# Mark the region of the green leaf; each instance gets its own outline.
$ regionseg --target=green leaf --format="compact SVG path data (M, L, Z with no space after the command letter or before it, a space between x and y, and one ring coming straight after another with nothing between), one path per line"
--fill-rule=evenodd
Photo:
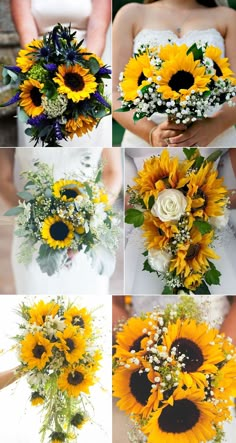
M196 152L197 150L197 148L183 148L183 151L187 159L190 160Z
M201 285L194 291L195 294L202 295L206 295L211 294L208 287L204 281L203 281Z
M133 121L136 122L145 117L146 117L146 113L142 112L138 112L138 113L135 112L133 116Z
M201 234L203 235L212 231L212 227L208 222L200 220L195 220L193 224L194 224Z
M147 250L141 254L146 257L147 255L148 257L148 251Z
M135 226L133 227L138 227L142 225L144 221L144 213L136 209L131 208L126 210L125 222L129 224L133 224Z
M46 244L42 244L39 249L39 254L36 260L39 265L42 272L48 274L46 275L51 276L57 272L62 266L65 261L67 253L67 251L63 250L55 250L51 248L47 245Z
M28 121L29 117L26 113L22 108L19 108L18 113L18 118L21 122L26 123Z
M204 157L200 156L198 156L195 161L194 164L194 168L200 169L201 166L204 161Z
M52 190L49 188L48 187L45 191L45 197L47 198L51 198L52 196Z
M155 197L154 196L150 196L149 200L148 201L148 209L150 209L151 211L152 205L153 207L155 201Z
M116 109L115 112L127 112L131 110L131 108L127 106L123 106L123 107Z
M98 70L99 72L100 66L97 60L93 57L91 57L88 62L89 68L91 72L93 75L97 74Z
M100 169L97 174L95 179L95 183L97 183L101 181L102 174L102 170Z
M220 283L220 279L221 273L218 271L213 263L209 261L210 266L210 270L207 271L205 275L205 278L206 282L210 285L219 285Z
M29 136L32 136L34 131L34 128L30 127L29 127L25 129L25 134Z
M85 184L85 188L87 193L91 200L93 197L93 193L91 188L86 182Z
M148 261L148 258L143 264L143 269L141 270L146 271L147 271L151 273L156 272L156 271L152 269Z
M173 295L173 289L171 288L166 285L165 285L162 292L163 295Z
M221 156L223 151L222 150L218 150L214 152L209 155L205 160L206 163L213 162L214 162Z
M35 198L33 196L30 192L24 191L20 192L18 192L17 195L21 198L27 202Z
M17 206L17 207L12 208L6 212L5 212L4 216L16 216L24 212L24 208L22 207Z
M199 49L196 44L195 42L188 50L187 53L188 56L191 52L192 53L195 61L197 60L201 60L203 57L203 51L201 47Z

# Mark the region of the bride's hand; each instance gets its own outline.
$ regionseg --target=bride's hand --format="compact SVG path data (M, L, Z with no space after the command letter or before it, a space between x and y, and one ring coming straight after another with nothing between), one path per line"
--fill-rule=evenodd
M204 118L206 119L196 121L181 134L174 137L170 137L169 144L170 147L181 147L202 146L207 147L220 133L215 123L214 118Z
M155 129L152 130L151 138L152 144L152 146L162 147L164 146L168 146L170 145L169 140L170 138L174 138L184 136L184 133L187 128L184 124L177 124L173 122L166 120L158 125Z

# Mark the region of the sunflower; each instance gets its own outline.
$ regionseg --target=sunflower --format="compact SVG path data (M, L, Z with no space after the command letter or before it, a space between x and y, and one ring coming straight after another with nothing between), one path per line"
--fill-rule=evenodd
M115 374L113 376L113 396L121 399L116 403L119 408L129 414L142 414L143 417L147 417L151 413L152 409L157 409L159 402L159 398L158 391L152 388L153 381L150 375L144 370L140 370L140 368L127 369L121 368L116 370Z
M71 420L71 424L77 428L78 429L82 428L82 427L88 420L88 419L83 413L79 412L73 416Z
M90 95L96 91L97 87L96 79L93 75L89 73L89 70L77 65L66 66L61 64L58 68L58 72L53 79L55 83L59 84L58 91L59 93L67 95L68 99L70 99L74 102L78 102L90 97Z
M86 344L86 343L82 335L81 335L77 332L76 328L70 325L65 328L63 332L58 331L56 335L60 342L55 344L60 350L64 352L66 360L70 363L72 364L79 361L82 357L85 352Z
M72 241L74 237L74 229L72 223L57 216L49 216L44 220L43 225L41 231L41 235L42 237L50 247L54 249L58 248L66 248L70 246Z
M217 178L218 172L212 169L214 164L208 162L206 165L202 165L200 169L196 172L191 174L189 182L187 185L188 187L188 191L187 195L192 199L192 212L195 217L200 217L206 219L209 217L214 217L219 216L223 214L226 202L227 190L223 185L223 178Z
M191 95L191 92L200 93L208 90L208 84L212 76L205 74L205 67L200 66L199 60L195 61L192 53L186 55L186 48L180 48L177 54L173 59L165 61L160 69L156 73L155 81L157 84L157 92L161 93L164 99L167 100L171 99L176 100L185 101L187 96Z
M28 116L35 117L42 113L44 109L42 105L42 93L41 91L44 86L43 84L36 80L32 79L28 79L23 82L24 83L20 85L20 90L22 91L20 95L20 106L22 106Z
M127 101L132 101L138 97L138 91L142 89L145 86L151 84L155 71L153 66L151 65L149 55L146 53L135 56L135 58L131 58L125 67L123 80L120 83L120 87L123 92L123 99Z
M20 50L16 59L16 65L21 68L22 72L25 73L29 71L34 64L35 62L34 56L37 49L35 48L39 49L43 47L43 41L41 40L33 40L32 42L28 44L25 48Z
M83 55L84 60L88 61L90 58L94 58L98 62L100 67L103 67L104 65L104 63L102 59L94 53L93 53L88 49L85 47L81 48L79 48L79 53Z
M228 58L222 58L222 51L220 48L212 46L208 46L205 52L205 56L209 58L213 61L213 66L215 70L215 73L213 77L213 80L217 81L220 79L219 78L224 80L235 76L233 72L230 68L230 66Z
M199 273L191 273L186 279L185 277L184 283L184 287L192 291L196 290L201 284L202 282L202 275Z
M208 246L212 243L214 232L212 231L209 233L202 235L194 226L190 232L190 240L184 244L179 244L177 250L175 258L171 260L170 267L170 271L176 271L177 275L182 274L185 278L189 276L192 272L203 274L209 267L208 259L219 259L219 256Z
M217 365L225 359L217 337L218 331L214 328L209 329L208 325L204 323L197 323L196 320L190 319L184 320L178 319L175 323L169 324L168 329L164 336L163 342L169 353L176 347L176 357L183 355L185 356L182 362L185 366L183 367L181 377L182 383L189 387L196 383L200 386L203 386L207 384L204 373L211 373L213 374L217 372Z
M233 358L226 362L225 363L218 371L216 376L214 385L213 390L215 398L220 399L224 401L236 396L236 364L235 355L234 358Z
M45 398L38 392L37 393L36 391L32 393L31 398L31 404L34 406L36 406L44 403Z
M96 381L96 379L91 371L87 370L84 366L76 366L73 368L66 368L61 374L58 379L58 386L62 391L66 391L69 396L77 397L82 392L89 394L89 387L93 385Z
M25 336L21 343L21 358L27 365L31 369L37 368L42 371L49 359L52 355L52 349L54 345L39 332L36 332L34 335L30 333Z
M204 400L204 391L199 390L189 390L185 391L178 388L173 394L174 400L173 405L168 404L154 412L147 425L142 428L143 433L148 436L148 443L154 443L158 442L173 443L206 442L211 440L216 434L216 429L212 425L212 420L218 422L217 411L212 404Z
M176 225L172 223L168 223L160 221L157 217L153 216L148 210L145 214L144 222L141 228L143 231L143 236L145 239L145 246L149 249L154 248L159 250L164 249L167 245L170 239L177 233L178 233L178 229Z
M186 177L187 172L194 162L195 161L188 161L180 162L178 157L171 157L168 150L164 149L159 157L153 156L144 161L143 169L138 172L138 176L134 180L136 184L133 189L137 190L139 194L141 194L147 209L148 207L148 202L150 197L153 196L157 198L159 192L167 188L176 188L176 189L184 187L189 182L189 176Z
M70 138L72 139L73 138L75 134L79 137L80 137L86 134L90 131L92 131L97 123L97 120L90 116L87 116L79 115L77 119L71 119L67 121L65 128L68 133Z
M52 434L50 436L50 443L61 443L66 441L66 437L67 437L65 433L61 432L52 432Z
M70 308L64 313L65 323L68 325L72 325L78 328L78 327L82 329L87 336L91 334L92 328L92 318L90 314L88 312L86 308L84 308L78 309L78 308L74 306Z
M186 54L188 50L188 46L186 44L178 45L174 43L169 43L167 44L159 47L158 51L158 55L161 60L165 61L173 59L173 58L181 52Z
M54 183L52 190L54 197L66 202L72 202L78 195L82 195L81 194L80 188L84 186L81 182L74 180L63 180L63 179Z
M55 316L58 312L59 308L59 305L54 302L45 303L42 299L38 303L33 305L29 310L29 316L30 314L29 322L31 323L35 323L39 326L41 326L44 324L46 316L50 315L51 317L55 317Z

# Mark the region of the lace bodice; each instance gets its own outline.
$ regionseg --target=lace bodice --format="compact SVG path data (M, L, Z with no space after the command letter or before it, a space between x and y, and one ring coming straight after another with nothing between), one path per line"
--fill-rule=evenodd
M214 28L205 29L201 30L195 30L189 31L182 36L183 37L178 37L173 31L169 30L160 30L148 29L144 28L138 33L134 39L134 45L133 50L135 53L142 44L148 44L151 46L156 46L165 45L171 41L179 45L184 43L190 46L196 42L200 42L219 47L222 51L223 56L225 51L224 44L224 40L222 36L219 31Z

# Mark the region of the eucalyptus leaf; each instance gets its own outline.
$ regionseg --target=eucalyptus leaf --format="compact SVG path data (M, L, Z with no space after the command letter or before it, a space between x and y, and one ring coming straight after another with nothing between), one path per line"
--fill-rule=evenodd
M29 192L25 191L20 191L22 192L18 192L17 195L21 198L27 202L34 199L33 195Z
M17 207L12 208L7 211L6 211L4 215L7 216L16 216L24 212L24 208L22 207L17 206Z
M222 154L223 151L222 150L218 150L214 152L209 155L205 160L207 163L211 162L215 162Z
M59 250L50 248L47 244L42 244L39 249L39 253L37 258L36 260L39 265L42 272L48 274L46 275L51 276L54 274L59 271L65 261L66 261L67 253L65 250Z
M24 123L28 123L27 122L29 118L29 117L22 108L19 108L18 115L19 120Z

